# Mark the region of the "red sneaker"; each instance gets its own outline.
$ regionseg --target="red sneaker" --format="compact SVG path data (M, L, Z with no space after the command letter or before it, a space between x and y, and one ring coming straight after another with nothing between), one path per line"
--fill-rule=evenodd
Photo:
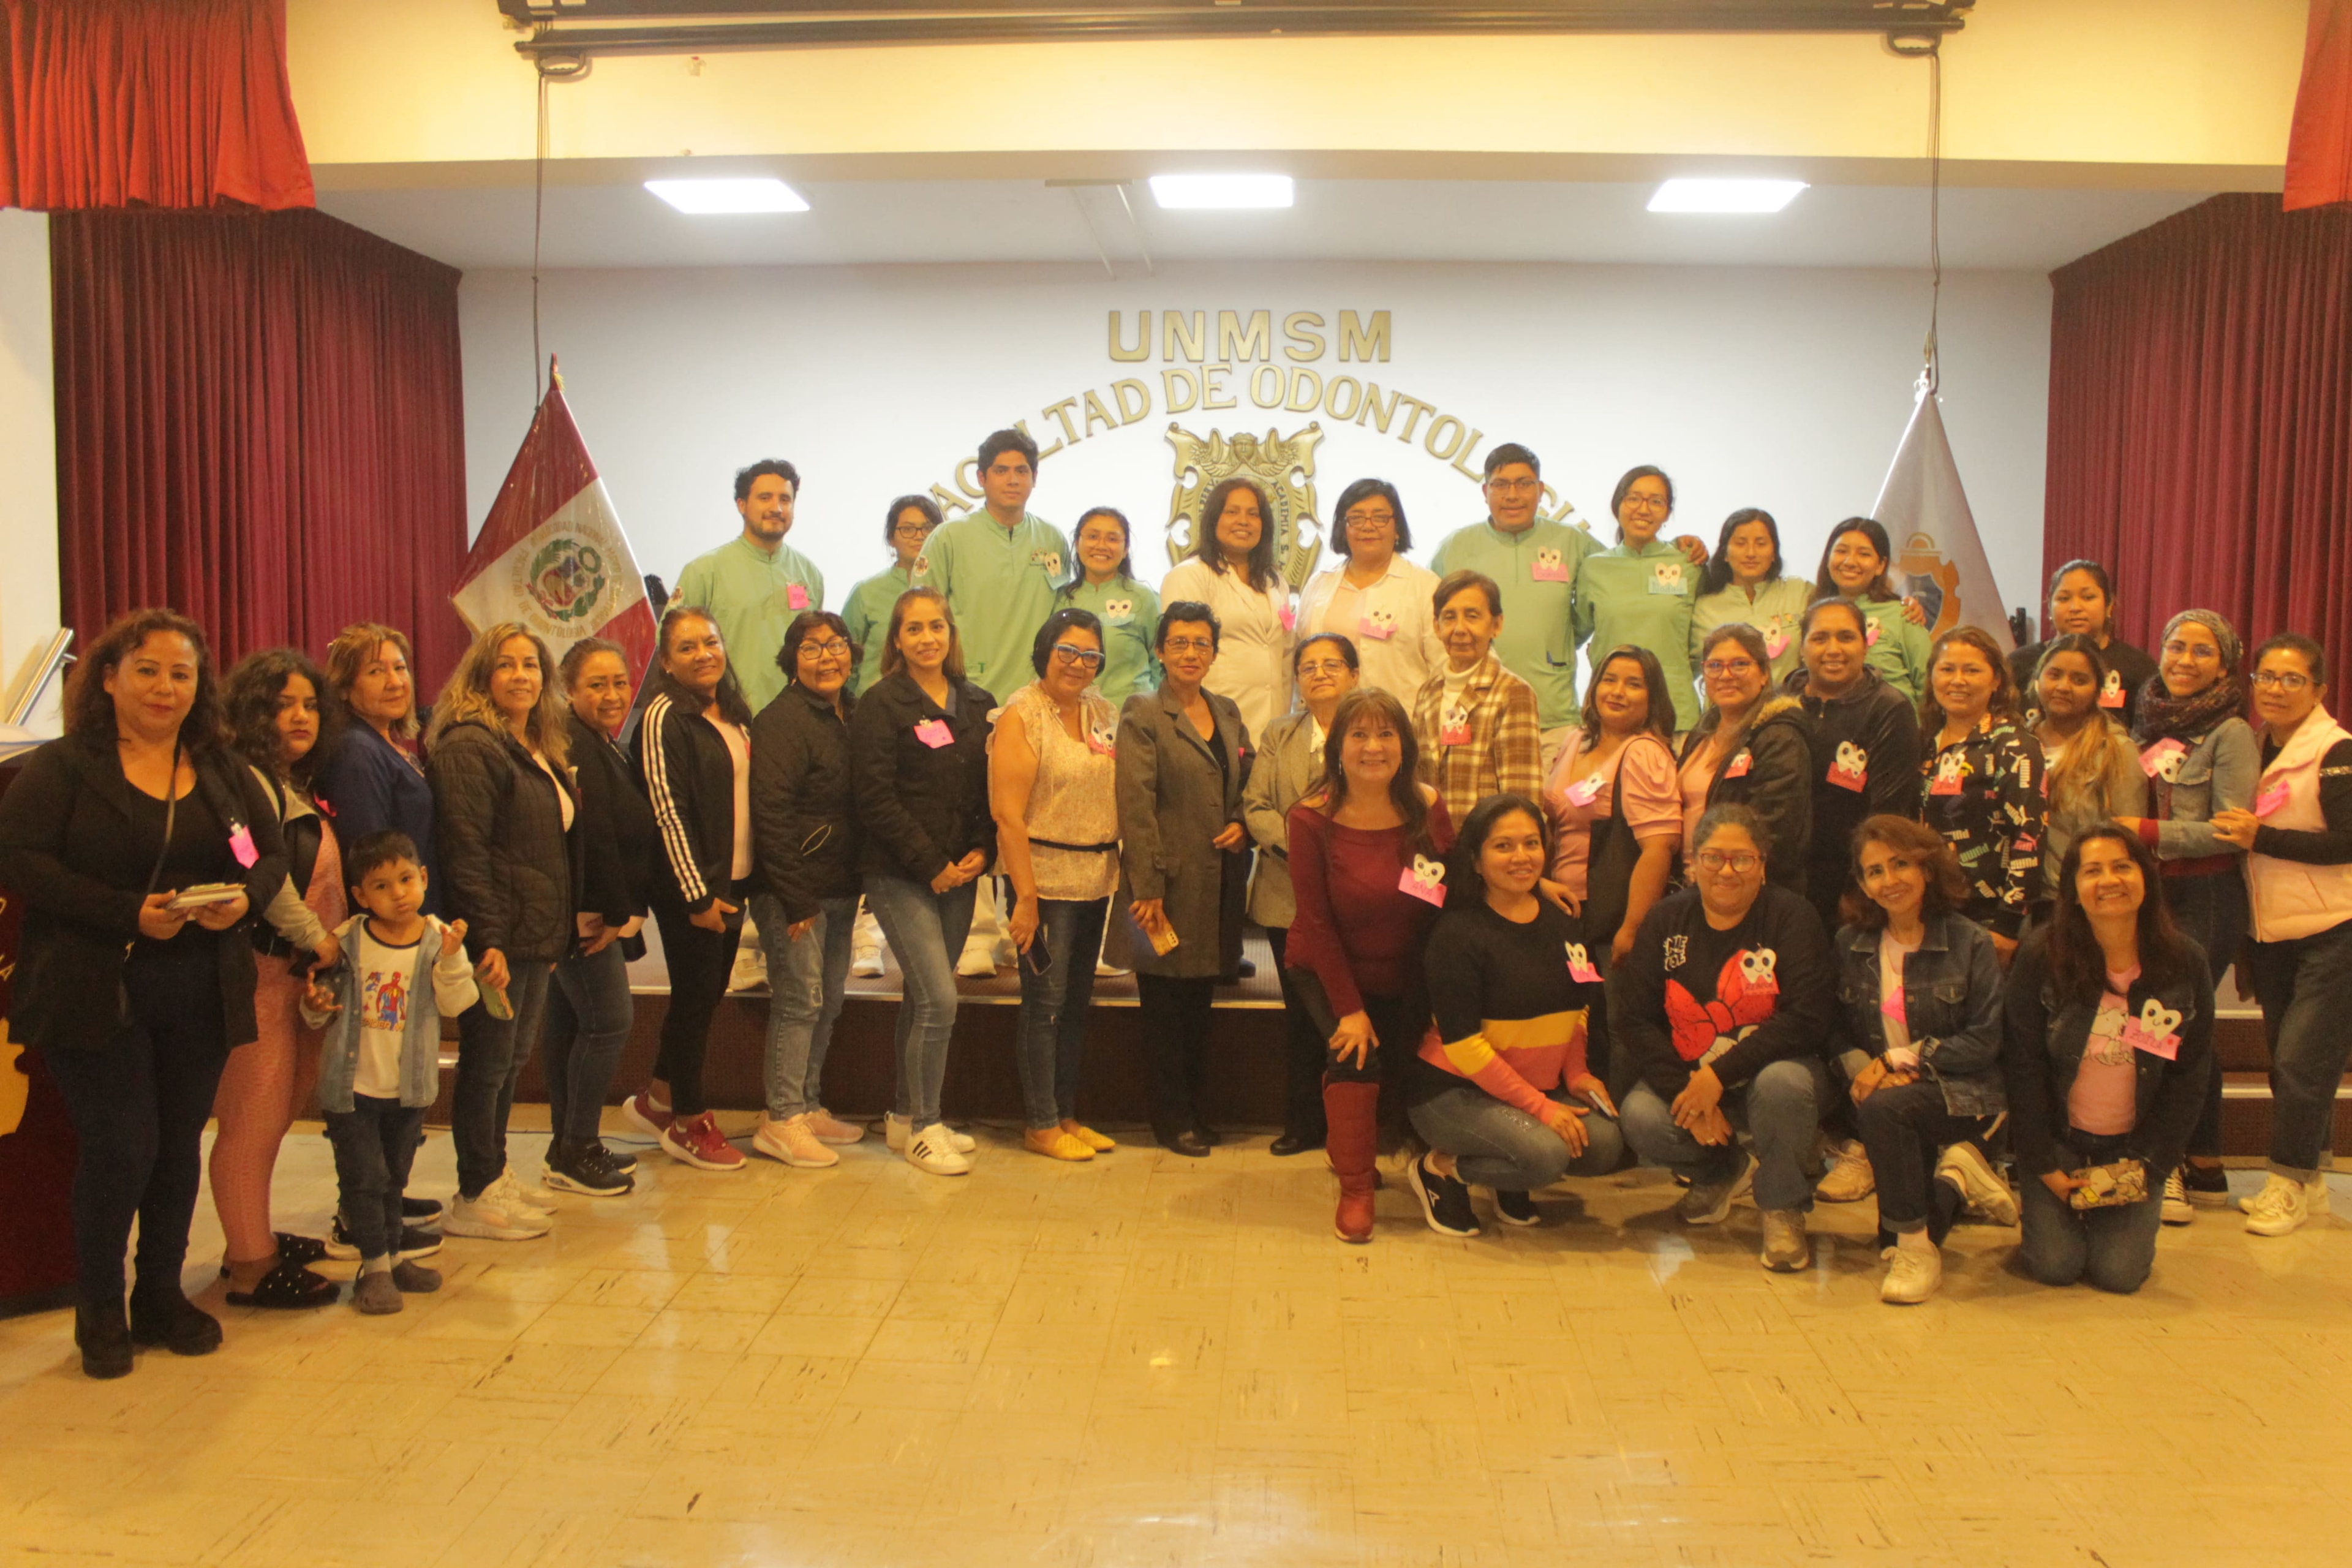
M675 1119L673 1110L656 1103L649 1089L641 1090L624 1099L622 1106L623 1114L631 1123L650 1137L658 1139L668 1130Z
M734 1171L744 1167L745 1156L727 1141L717 1126L714 1114L707 1110L691 1118L674 1119L659 1138L662 1149L678 1161L706 1171Z

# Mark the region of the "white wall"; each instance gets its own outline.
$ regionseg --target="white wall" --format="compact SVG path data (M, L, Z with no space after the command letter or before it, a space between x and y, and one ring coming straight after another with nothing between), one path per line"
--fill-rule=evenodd
M51 307L46 215L0 209L0 691L7 689L32 648L46 642L59 624ZM43 734L56 734L57 692L55 688L30 726Z
M1499 439L1533 445L1552 481L1608 539L1607 498L1617 474L1637 461L1662 464L1679 487L1675 527L1712 539L1729 510L1759 504L1781 520L1787 557L1809 574L1832 522L1871 507L1909 411L1928 305L1925 275L1903 270L1343 264L1163 267L1156 279L1108 279L1098 268L1024 265L576 272L542 275L541 342L562 361L569 399L646 570L673 580L682 562L738 531L730 487L733 468L759 456L789 457L804 477L793 542L824 568L833 602L886 562L880 519L891 496L947 483L985 432L1020 417L1043 442L1059 433L1045 405L1132 375L1151 390L1150 412L1046 458L1033 510L1066 525L1087 504L1119 505L1139 523L1138 570L1156 579L1173 476L1160 360L1118 364L1108 353L1108 311L1119 309L1131 342L1138 310L1272 310L1278 366L1286 313L1319 312L1331 337L1340 310L1391 312L1390 363L1340 364L1336 341L1310 368L1397 388L1484 432L1463 468ZM1948 276L1941 309L1944 411L1962 475L2008 603L2030 602L2040 569L2050 289L2038 272ZM462 285L469 505L478 528L528 426L533 400L529 277L480 271ZM1175 416L1193 434L1325 426L1315 478L1326 510L1349 479L1377 473L1401 485L1423 558L1446 531L1484 514L1474 479L1427 451L1428 415L1412 445L1330 416L1255 409L1240 371L1234 410Z

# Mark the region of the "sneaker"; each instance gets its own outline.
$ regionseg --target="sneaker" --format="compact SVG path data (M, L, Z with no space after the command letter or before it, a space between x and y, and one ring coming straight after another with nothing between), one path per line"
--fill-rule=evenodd
M2181 1173L2187 1197L2191 1204L2201 1206L2227 1206L2231 1200L2228 1170L2221 1165L2204 1166L2184 1161Z
M886 1146L892 1152L903 1153L907 1147L910 1131L909 1119L891 1113L885 1116ZM977 1141L969 1135L956 1131L942 1122L934 1124L945 1132L957 1152L968 1154L977 1150Z
M440 1250L443 1239L439 1235L415 1226L404 1225L398 1253L401 1258L429 1257ZM327 1258L341 1260L358 1260L362 1256L339 1211L332 1221L325 1245Z
M2324 1186L2324 1174L2315 1184L2306 1184L2273 1172L2267 1173L2263 1189L2244 1203L2246 1232L2263 1236L2283 1236L2294 1231L2314 1215L2309 1198L2309 1186L2315 1184Z
M820 1142L833 1145L849 1145L860 1142L866 1134L866 1128L839 1118L820 1106L806 1113L811 1130Z
M527 1184L509 1166L503 1173L505 1178L513 1183L516 1194L525 1203L551 1215L557 1210L559 1201L557 1194L547 1185L543 1180Z
M714 1114L707 1110L693 1117L674 1119L670 1127L661 1135L660 1147L676 1160L699 1169L729 1173L741 1169L746 1158L730 1144L717 1126Z
M1804 1269L1810 1262L1810 1250L1803 1211L1793 1209L1762 1211L1762 1246L1759 1259L1766 1269L1777 1272L1795 1272Z
M1522 1191L1513 1192L1497 1189L1493 1192L1497 1220L1507 1225L1522 1227L1531 1227L1541 1224L1541 1217L1529 1193Z
M1846 1140L1832 1145L1832 1158L1827 1172L1816 1187L1815 1195L1820 1201L1834 1203L1856 1202L1874 1193L1874 1175L1866 1152L1859 1140Z
M992 978L998 968L989 949L980 944L970 944L957 961L956 973L959 976L975 978Z
M1757 1161L1744 1150L1737 1152L1739 1164L1734 1175L1718 1180L1704 1181L1694 1178L1689 1190L1678 1204L1678 1215L1686 1226L1706 1226L1718 1224L1727 1216L1735 1199L1751 1189Z
M352 1306L362 1313L371 1315L388 1315L403 1311L404 1302L389 1269L362 1272L355 1283L352 1300Z
M601 1140L595 1141L594 1145L609 1162L614 1171L619 1174L633 1176L636 1171L638 1161L635 1152L604 1144Z
M438 1225L444 1213L444 1205L436 1200L404 1195L401 1201L403 1217L405 1222L412 1225L430 1226Z
M658 1139L668 1128L675 1118L672 1110L655 1101L649 1090L642 1090L625 1098L621 1108L626 1120L648 1137Z
M2181 1167L2176 1167L2166 1178L2163 1188L2160 1213L2161 1223L2168 1226L2187 1226L2194 1219L2194 1210L2189 1199Z
M509 1167L502 1172L486 1192L496 1195L502 1208L527 1210L543 1219L552 1219L552 1207L533 1202L528 1197Z
M632 1191L635 1179L619 1172L600 1142L551 1151L546 1181L551 1187L592 1196L618 1196Z
M1419 1199L1429 1227L1442 1235L1461 1237L1476 1237L1480 1232L1467 1186L1456 1177L1443 1175L1429 1166L1426 1155L1413 1160L1407 1167L1408 1183Z
M971 1163L954 1144L952 1132L942 1123L934 1123L907 1140L903 1154L908 1163L919 1169L936 1175L951 1176L966 1174L971 1170Z
M870 978L881 977L885 971L884 962L879 948L860 950L854 952L849 973L853 977Z
M470 1200L459 1194L451 1204L442 1229L448 1235L506 1241L519 1241L545 1237L551 1227L547 1217L537 1210L507 1206L495 1196L495 1187Z
M2020 1216L2018 1200L2010 1187L1993 1169L1980 1148L1973 1142L1965 1141L1949 1145L1937 1159L1936 1176L1956 1188L1968 1208L1995 1225L2004 1226L2018 1225Z
M438 1290L443 1281L443 1275L437 1270L410 1261L396 1261L389 1276L401 1293L431 1293Z
M1129 976L1133 973L1133 970L1117 966L1098 958L1095 972L1097 978L1115 978Z
M781 1121L763 1116L752 1141L755 1152L795 1168L826 1168L839 1163L839 1157L816 1136L810 1113L803 1113Z
M1882 1301L1890 1304L1919 1304L1932 1297L1939 1287L1942 1274L1940 1250L1932 1245L1906 1246L1900 1243L1886 1250L1891 1264L1883 1280L1880 1293Z

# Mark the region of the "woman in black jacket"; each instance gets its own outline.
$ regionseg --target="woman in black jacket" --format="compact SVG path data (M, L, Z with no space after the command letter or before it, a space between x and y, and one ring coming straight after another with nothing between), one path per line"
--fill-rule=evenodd
M1717 626L1703 641L1700 660L1709 705L1682 747L1680 773L1686 821L1695 826L1703 813L1720 805L1744 805L1760 816L1771 839L1768 882L1801 894L1805 889L1811 826L1812 731L1800 700L1772 692L1769 684L1769 657L1762 633L1742 622Z
M901 595L892 608L880 680L859 700L849 728L852 765L863 837L860 852L865 894L903 969L906 994L897 1022L898 1087L885 1131L890 1147L919 1169L943 1176L967 1173L974 1141L941 1122L939 1104L958 999L953 964L970 931L977 883L994 858L996 832L988 795L986 747L994 697L963 679L961 645L952 613L938 591L918 587Z
M1802 666L1788 677L1781 689L1799 700L1812 724L1810 841L1804 890L1830 932L1842 923L1841 899L1854 886L1853 832L1868 816L1886 815L1918 818L1919 733L1916 708L1867 663L1869 625L1859 605L1845 598L1824 598L1807 607L1801 625Z
M757 716L751 730L751 804L761 889L752 900L756 929L765 952L772 992L766 1043L766 1115L754 1138L754 1149L792 1166L821 1169L839 1163L829 1145L858 1142L864 1129L827 1113L819 1098L832 1030L844 1004L861 882L848 738L857 654L842 616L811 609L790 625L777 659L790 684Z
M751 711L730 664L723 636L709 611L674 602L660 621L654 687L636 736L636 772L652 806L665 855L653 901L671 986L652 1082L624 1104L631 1120L656 1135L665 1152L683 1163L711 1171L740 1171L745 1160L719 1131L704 1095L703 1068L710 1023L728 985L740 945L743 908L756 883L751 821L738 805L749 796ZM655 1082L667 1089L667 1101L653 1090Z
M499 623L480 633L453 671L436 705L426 747L447 915L464 921L484 1000L459 1015L459 1054L452 1114L459 1190L443 1226L447 1234L506 1240L531 1239L550 1228L543 1189L522 1187L508 1167L505 1136L516 1084L541 1030L553 966L572 950L573 940L577 798L568 774L569 740L565 710L556 697L546 644L519 623Z
M626 755L614 740L633 704L634 686L625 651L614 641L591 637L573 643L562 658L560 674L570 710L567 728L572 776L579 799L578 834L582 875L575 918L577 944L554 968L542 1044L551 1134L547 1185L598 1197L625 1194L634 1185L635 1158L609 1150L600 1136L602 1109L635 1017L626 964L646 952L641 931L650 907L660 856L658 829Z
M64 1098L79 1142L72 1197L78 1273L76 1337L88 1375L116 1378L131 1371L134 1342L196 1356L220 1344L219 1322L186 1300L179 1282L201 1176L201 1137L229 1050L257 1038L255 952L245 928L288 877L278 819L252 771L223 745L222 707L202 631L176 612L150 608L118 619L85 653L67 686L66 736L36 751L0 805L0 878L25 904L11 1031L37 1049ZM140 1233L127 1318L124 1255L134 1219ZM175 904L175 894L209 891L212 901Z

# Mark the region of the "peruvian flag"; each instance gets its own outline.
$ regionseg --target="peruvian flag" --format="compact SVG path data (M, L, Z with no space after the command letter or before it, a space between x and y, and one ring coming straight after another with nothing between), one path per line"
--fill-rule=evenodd
M656 626L637 565L611 501L564 401L561 378L551 358L550 386L451 594L453 605L473 631L512 620L540 635L559 661L574 641L600 636L620 644L635 675L647 668L656 643Z

